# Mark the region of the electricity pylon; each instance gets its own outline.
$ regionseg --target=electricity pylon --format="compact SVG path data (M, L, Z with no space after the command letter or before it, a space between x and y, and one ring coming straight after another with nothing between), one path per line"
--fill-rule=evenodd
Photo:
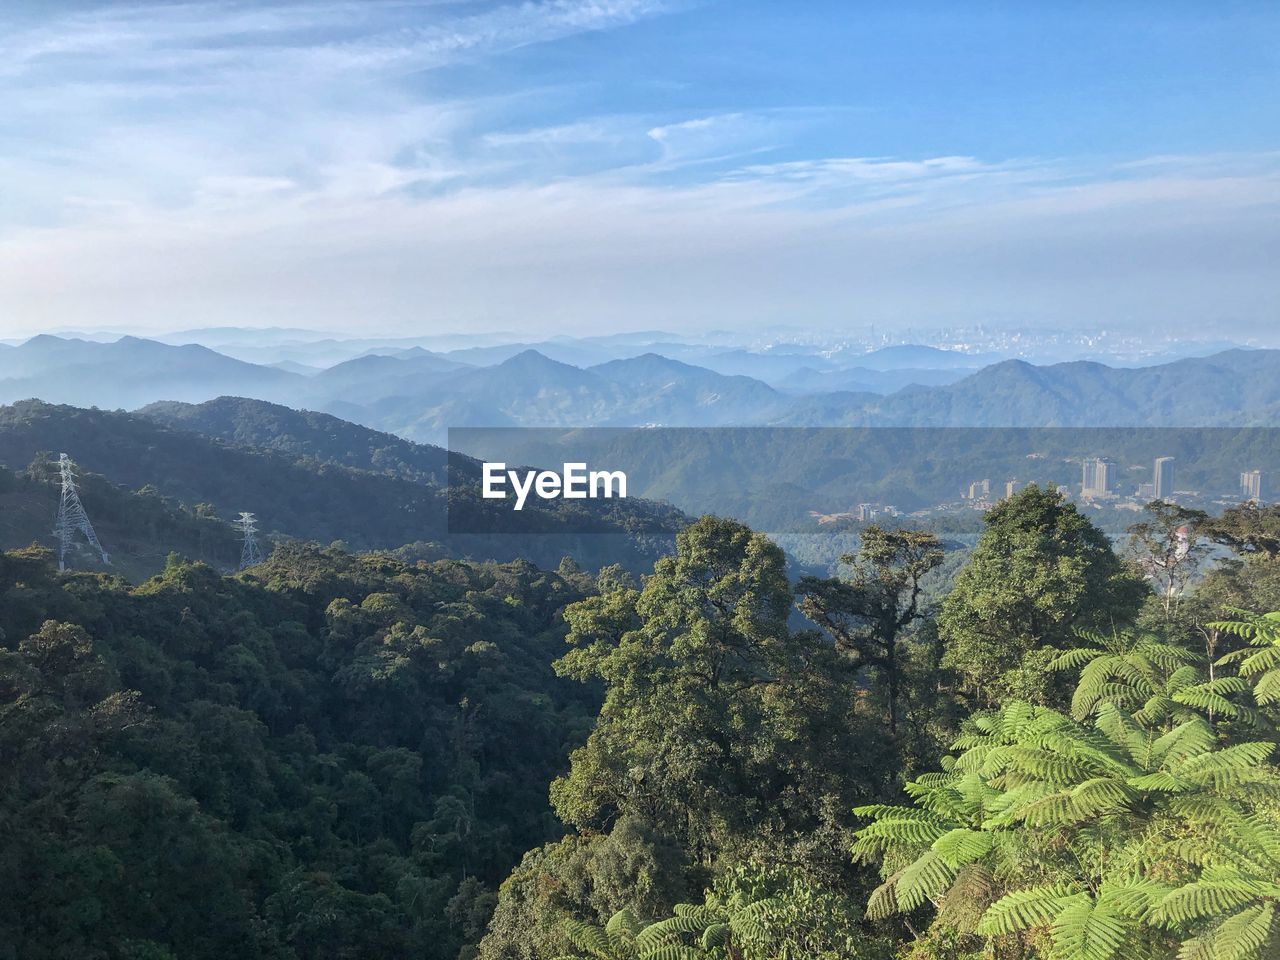
M93 549L100 554L103 564L109 564L108 554L99 542L90 520L79 498L73 469L74 463L62 452L58 464L61 482L61 498L54 533L59 543L59 571L65 570L67 557L76 531L80 531Z
M263 562L263 556L257 540L256 516L249 512L241 512L239 518L233 523L240 529L242 542L242 550L239 569L244 570Z

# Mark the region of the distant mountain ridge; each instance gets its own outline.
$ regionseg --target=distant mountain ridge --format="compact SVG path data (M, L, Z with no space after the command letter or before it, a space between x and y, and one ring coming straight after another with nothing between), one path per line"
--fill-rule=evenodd
M844 416L842 425L933 426L1259 426L1280 424L1280 350L1234 350L1203 358L1185 359L1151 367L1116 368L1082 360L1040 367L1014 359L990 366L954 384L879 398Z
M571 364L531 348L520 349L491 366L463 364L456 355L416 347L358 357L309 374L240 361L198 345L175 346L132 337L106 342L42 336L0 351L0 403L30 398L108 408L138 408L157 401L200 403L222 396L243 396L321 412L413 440L442 444L450 426L738 426L761 425L847 426L1266 425L1280 418L1280 350L1236 350L1144 367L1114 367L1084 360L1041 366L1009 359L971 371L964 366L980 356L920 346L893 347L844 357L845 366L801 350L708 352L705 360L728 369L768 367L778 386L742 373L728 373L652 350L585 366Z
M107 343L41 335L0 354L0 403L35 397L51 402L129 409L159 398L200 401L221 393L249 393L268 399L288 399L306 379L296 374L237 360L197 344L174 346L135 337L126 337Z

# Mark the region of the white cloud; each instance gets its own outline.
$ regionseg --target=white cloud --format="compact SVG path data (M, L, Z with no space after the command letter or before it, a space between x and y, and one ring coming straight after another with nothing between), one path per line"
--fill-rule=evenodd
M1157 158L1124 162L982 157L795 157L773 151L809 121L805 111L702 110L693 115L617 114L540 123L539 101L570 95L514 85L479 98L435 95L418 71L659 16L668 6L649 0L561 0L474 4L364 1L273 5L188 4L107 8L8 33L0 45L0 93L8 108L0 149L0 336L50 326L172 327L253 322L360 329L532 325L534 333L634 326L977 319L989 311L1063 322L1082 317L1258 315L1279 305L1273 264L1280 244L1280 154Z
M482 139L485 145L497 148L515 148L531 146L548 147L582 144L603 144L616 143L626 135L613 124L595 120L513 131L496 132L485 134Z
M675 323L693 326L791 321L830 325L866 318L925 317L974 320L993 310L1037 321L1105 321L1155 315L1168 324L1255 314L1278 304L1272 264L1280 239L1280 186L1272 175L1248 180L1161 175L1152 179L1034 184L991 203L967 203L945 195L928 202L929 214L904 220L875 200L835 208L795 206L770 178L681 187L586 180L539 186L469 188L420 200L394 192L313 199L273 190L213 218L200 209L169 210L72 229L28 231L0 245L0 284L7 316L70 325L283 322L410 331L443 327L529 324L533 333Z

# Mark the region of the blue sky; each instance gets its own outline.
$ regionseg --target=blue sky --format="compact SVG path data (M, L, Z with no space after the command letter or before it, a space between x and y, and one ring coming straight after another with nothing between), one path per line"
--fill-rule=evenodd
M1275 325L1280 251L1280 7L1273 3L796 3L579 0L511 2L316 1L287 3L9 4L0 15L0 175L0 335L70 327L145 330L232 323L400 333L527 328L533 336L638 328L939 326L972 323L1259 331Z

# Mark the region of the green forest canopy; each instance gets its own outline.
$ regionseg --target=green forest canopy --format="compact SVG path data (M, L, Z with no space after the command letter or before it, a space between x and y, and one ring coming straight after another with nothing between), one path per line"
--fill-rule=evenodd
M1270 507L1193 520L1189 532L1235 551L1181 584L1175 603L1151 589L1151 536L1117 553L1073 506L1034 487L991 511L975 551L943 597L919 586L940 561L929 533L874 531L834 577L790 582L781 550L738 522L703 517L642 580L614 567L589 576L569 561L553 573L526 563L414 562L298 543L279 548L263 565L232 577L174 558L159 576L135 586L103 573L56 574L46 550L9 551L0 566L0 843L0 957L43 958L626 958L1129 960L1271 958L1280 948L1280 784L1274 764L1280 701L1280 617L1246 613L1280 609L1280 563L1266 545L1280 513Z

